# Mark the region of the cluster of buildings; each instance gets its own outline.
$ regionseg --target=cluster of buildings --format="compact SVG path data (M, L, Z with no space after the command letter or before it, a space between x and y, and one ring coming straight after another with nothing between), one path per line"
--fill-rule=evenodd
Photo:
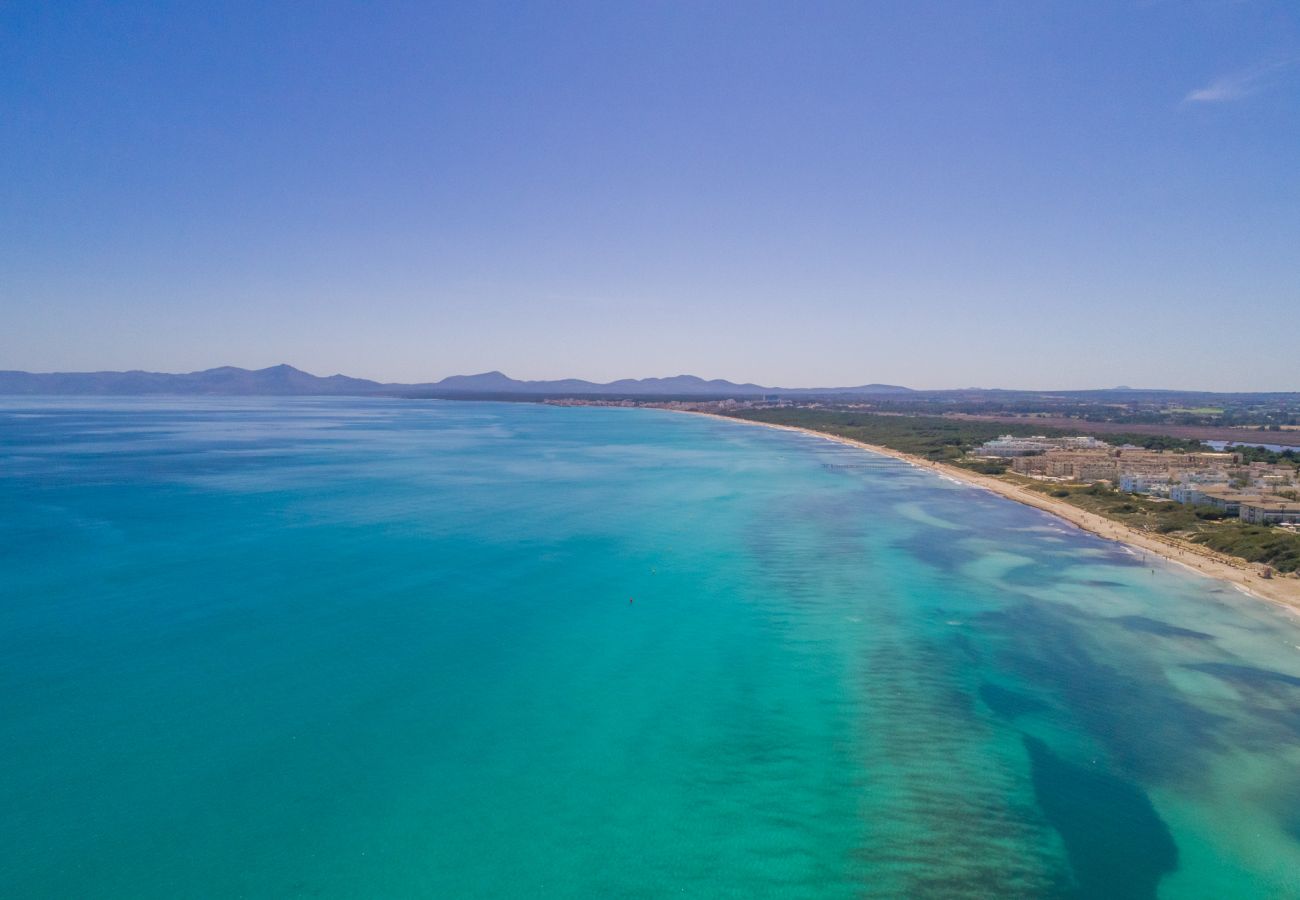
M618 407L645 407L697 412L722 413L747 409L763 409L789 407L796 405L790 401L762 399L746 400L729 399L713 400L671 400L619 398L571 397L567 398L546 398L541 401L546 405L575 407L581 406ZM808 408L817 408L822 404L802 404Z
M1206 451L1184 452L1149 450L1128 445L1116 447L1091 437L1046 438L1042 437L1017 438L1008 435L988 442L974 452L977 456L1007 458L1014 473L1044 480L1083 482L1107 481L1124 491L1186 504L1210 506L1253 524L1300 526L1300 485L1293 470L1264 462L1243 464L1239 453Z

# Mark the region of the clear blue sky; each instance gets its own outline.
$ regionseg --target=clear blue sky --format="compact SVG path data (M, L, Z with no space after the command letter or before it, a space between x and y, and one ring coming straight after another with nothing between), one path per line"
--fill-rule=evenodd
M224 364L258 367L286 361L315 372L412 381L496 368L518 377L622 377L687 373L792 386L890 382L918 386L1091 387L1120 385L1300 391L1300 3L1228 0L1100 2L602 3L581 4L3 3L0 11L0 368L189 370Z

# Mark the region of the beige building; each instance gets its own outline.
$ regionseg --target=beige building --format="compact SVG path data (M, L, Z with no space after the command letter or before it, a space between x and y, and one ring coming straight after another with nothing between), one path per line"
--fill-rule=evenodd
M1012 461L1012 471L1030 476L1069 479L1084 481L1108 480L1117 482L1121 474L1140 475L1163 481L1177 481L1181 473L1190 472L1225 471L1237 462L1237 455L1230 453L1178 453L1126 448L1115 449L1101 448L1097 449L1050 449L1040 454L1014 457Z
M1011 467L1013 471L1030 476L1069 479L1082 481L1113 480L1118 476L1117 461L1110 450L1054 450L1037 456L1014 457Z
M1116 452L1120 471L1136 473L1175 473L1192 470L1225 470L1237 464L1239 458L1237 454L1229 453L1205 452L1181 453L1122 448Z
M1258 495L1246 494L1228 487L1206 487L1201 492L1203 505L1208 505L1224 511L1230 515L1240 515L1243 504L1251 504L1265 501L1267 498Z
M1300 501L1277 498L1262 498L1250 500L1242 500L1239 509L1239 515L1242 520L1251 524L1272 525L1287 523L1291 524L1300 523Z

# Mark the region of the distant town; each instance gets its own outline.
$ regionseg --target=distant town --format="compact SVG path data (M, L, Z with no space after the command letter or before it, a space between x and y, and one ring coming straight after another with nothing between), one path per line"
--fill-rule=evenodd
M1027 437L1004 435L980 445L973 453L978 457L1009 460L1011 471L1036 480L1072 483L1108 482L1120 491L1192 506L1207 506L1251 524L1300 528L1300 469L1271 462L1244 460L1242 452L1216 451L1179 452L1147 449L1129 444L1115 446L1091 436L1053 438L1040 435Z

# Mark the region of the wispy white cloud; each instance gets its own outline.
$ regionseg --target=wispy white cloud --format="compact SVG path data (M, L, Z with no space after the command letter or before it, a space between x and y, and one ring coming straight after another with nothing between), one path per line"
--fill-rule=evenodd
M1297 59L1288 59L1263 64L1223 76L1212 81L1203 87L1192 90L1183 99L1183 104L1198 103L1220 103L1236 101L1254 94L1268 87L1282 71L1295 63Z

